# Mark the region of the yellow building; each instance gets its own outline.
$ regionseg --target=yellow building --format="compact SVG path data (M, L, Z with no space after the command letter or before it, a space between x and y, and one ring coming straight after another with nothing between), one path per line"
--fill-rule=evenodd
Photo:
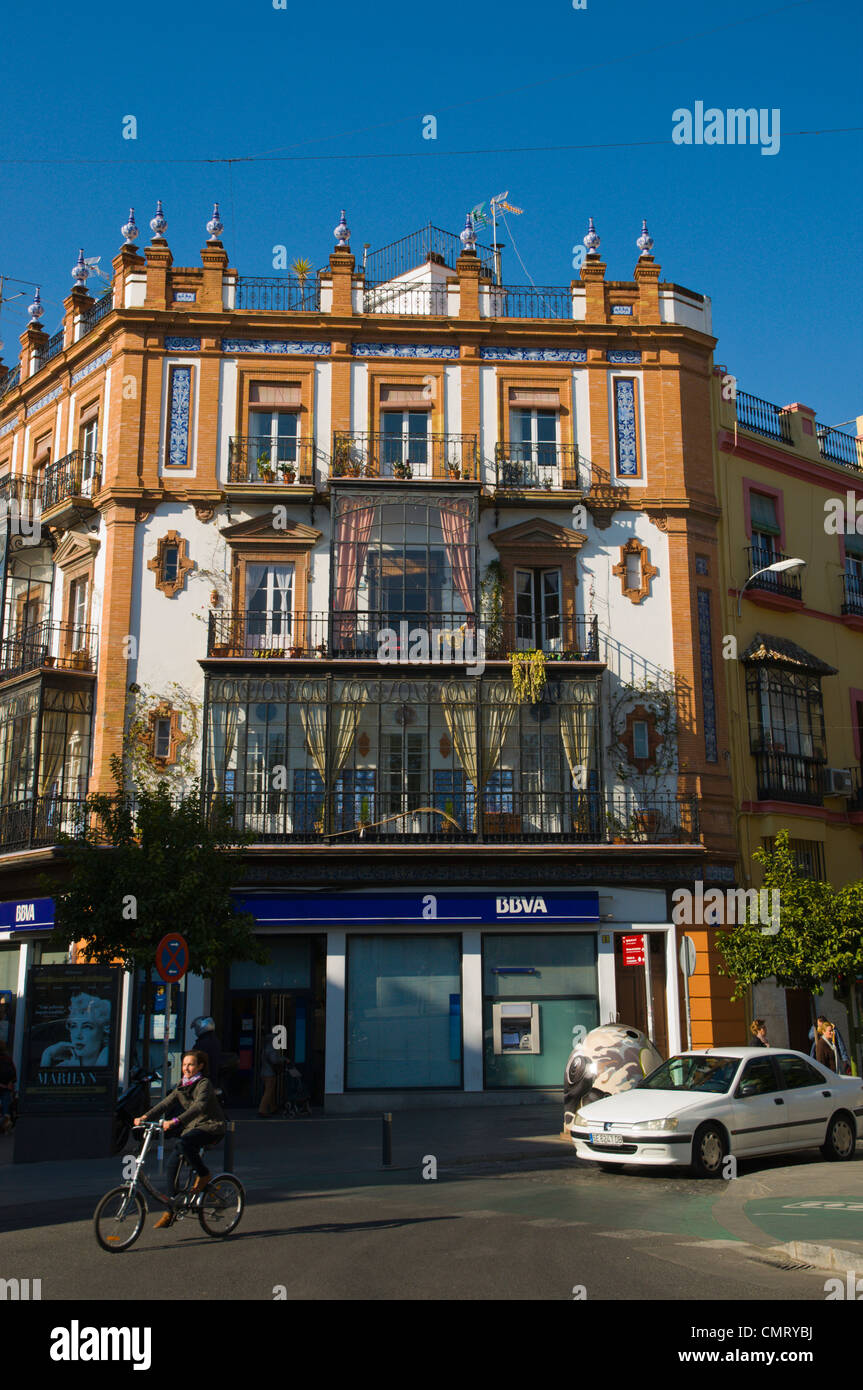
M786 828L799 865L806 873L839 886L863 874L863 783L863 442L860 435L817 424L814 411L797 403L780 408L737 389L733 376L717 366L714 383L717 417L716 488L723 514L720 587L723 598L723 642L729 710L730 758L736 801L736 827L743 882L757 885L760 872L751 855ZM753 992L752 1011L767 1020L770 1041L809 1051L810 999L805 993L762 985ZM828 988L817 1007L837 1022L846 1039L854 1024ZM851 1010L860 1018L860 983Z

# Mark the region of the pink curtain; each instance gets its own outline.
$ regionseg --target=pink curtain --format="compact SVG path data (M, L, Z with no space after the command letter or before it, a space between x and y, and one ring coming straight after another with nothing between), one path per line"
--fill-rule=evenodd
M350 615L339 619L335 624L334 641L336 646L353 645L355 633L359 578L363 572L376 511L375 507L359 507L344 513L339 517L336 544L336 585L334 595L334 613Z
M470 539L470 520L466 505L455 504L459 510L451 510L447 507L441 506L441 527L448 560L452 573L455 587L463 603L466 614L474 615L473 584Z

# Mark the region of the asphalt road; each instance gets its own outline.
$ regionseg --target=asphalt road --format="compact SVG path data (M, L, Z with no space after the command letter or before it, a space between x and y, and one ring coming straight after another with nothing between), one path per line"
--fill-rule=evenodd
M605 1174L566 1161L443 1168L436 1180L423 1180L415 1170L343 1181L325 1174L314 1188L252 1186L241 1226L224 1242L207 1237L195 1219L186 1219L166 1231L153 1231L154 1210L139 1241L128 1253L108 1255L96 1245L90 1220L95 1203L84 1197L57 1198L54 1194L0 1212L1 1275L42 1280L42 1300L152 1300L189 1296L247 1300L350 1299L569 1300L573 1299L750 1301L770 1299L824 1302L826 1272L773 1256L735 1237L715 1218L717 1184L651 1173Z

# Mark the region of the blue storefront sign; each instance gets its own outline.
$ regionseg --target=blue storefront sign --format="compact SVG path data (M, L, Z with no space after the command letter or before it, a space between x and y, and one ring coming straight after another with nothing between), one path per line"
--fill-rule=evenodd
M334 926L385 923L425 926L432 923L472 926L532 923L558 926L596 925L599 919L598 893L589 891L574 892L521 890L496 894L455 892L375 894L347 893L237 895L237 910L252 913L260 927Z
M54 927L54 900L50 898L32 898L25 900L16 900L0 902L0 932L44 931Z

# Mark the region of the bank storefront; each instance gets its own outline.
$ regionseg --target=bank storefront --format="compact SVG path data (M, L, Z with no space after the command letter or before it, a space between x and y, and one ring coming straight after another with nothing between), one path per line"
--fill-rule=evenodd
M225 1047L238 1054L240 1065L234 1085L238 1103L255 1104L261 1091L260 1056L267 1032L274 1023L286 1026L289 1050L315 1102L331 1111L366 1109L381 1101L423 1104L423 1093L435 1092L437 1104L458 1103L460 1098L512 1099L514 1095L559 1090L574 1030L594 1027L618 1014L619 969L615 961L615 935L639 929L632 910L640 907L642 929L654 936L654 983L673 1046L680 1045L674 1024L678 1011L673 928L664 921L664 893L648 890L620 894L629 919L612 922L614 902L595 891L446 891L310 893L268 892L237 895L238 908L252 913L271 955L268 966L239 963L231 968L213 1000Z

